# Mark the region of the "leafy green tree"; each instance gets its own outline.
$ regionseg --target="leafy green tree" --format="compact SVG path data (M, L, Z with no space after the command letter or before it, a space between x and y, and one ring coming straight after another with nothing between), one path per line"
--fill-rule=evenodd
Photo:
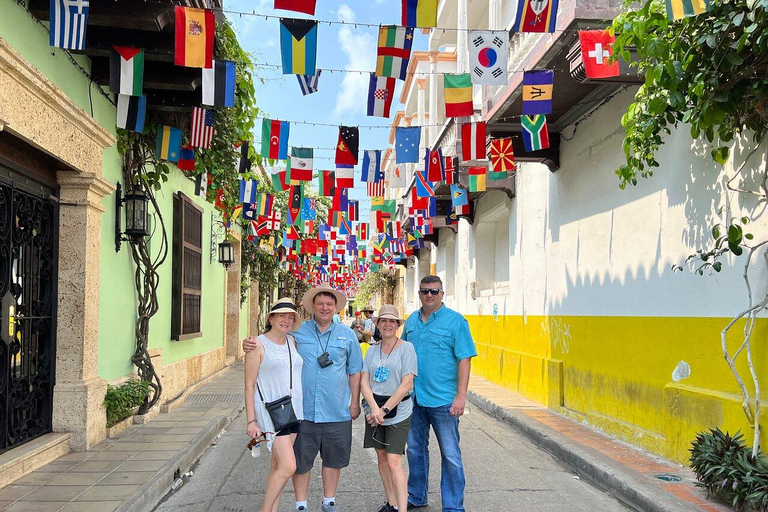
M356 296L355 302L358 307L362 307L370 304L375 295L378 295L384 303L392 303L394 299L394 290L396 283L396 279L388 269L383 268L375 272L369 273L359 285Z
M741 195L754 197L750 211L725 215L725 221L713 226L710 246L699 250L685 262L701 275L706 271L721 272L723 255L745 256L744 277L748 298L748 307L734 316L721 333L721 345L725 359L737 381L743 397L742 407L754 430L753 454L760 452L760 385L753 362L751 343L757 315L768 306L768 293L754 297L755 288L750 278L750 266L754 260L763 260L768 271L768 233L755 240L755 233L747 232L747 225L768 202L768 169L755 170L747 165L756 152L763 150L768 121L768 0L715 0L711 12L676 21L667 20L664 1L648 0L635 10L635 2L625 2L626 11L614 20L612 28L616 36L614 52L624 60L633 63L644 76L644 82L621 121L626 131L623 145L627 162L617 170L621 188L638 183L638 177L649 178L659 165L656 154L672 128L688 127L694 140L703 137L711 147L711 156L718 164L726 164L733 144L751 144L753 148L741 165L727 176L727 189ZM755 396L753 407L749 391L736 367L736 358L745 354L753 383ZM744 322L743 339L735 352L729 349L726 338L729 331L740 321Z

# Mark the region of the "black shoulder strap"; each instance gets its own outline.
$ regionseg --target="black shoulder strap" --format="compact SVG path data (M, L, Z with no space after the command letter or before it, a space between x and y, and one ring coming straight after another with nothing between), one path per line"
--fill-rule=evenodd
M289 360L289 395L292 396L292 358L291 341L288 335L286 335L286 345L288 350ZM261 400L261 401L266 404L257 382L256 386ZM290 337L295 339L292 335ZM265 353L266 355L266 348Z

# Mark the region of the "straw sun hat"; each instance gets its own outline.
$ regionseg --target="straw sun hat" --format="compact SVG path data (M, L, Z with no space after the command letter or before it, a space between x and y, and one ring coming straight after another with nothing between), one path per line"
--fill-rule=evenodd
M345 308L347 301L346 296L337 290L333 288L327 283L323 283L318 286L307 291L302 298L302 304L305 310L311 313L313 310L313 301L316 295L322 292L332 294L336 299L336 314Z
M377 325L380 319L389 319L398 321L398 325L403 325L404 321L400 316L397 307L393 305L382 305L377 316L373 316L372 318Z
M271 326L270 318L272 315L280 313L292 313L294 316L294 322L291 331L295 331L299 329L301 325L301 319L297 311L297 309L292 299L286 297L278 300L271 308L267 316L267 321Z

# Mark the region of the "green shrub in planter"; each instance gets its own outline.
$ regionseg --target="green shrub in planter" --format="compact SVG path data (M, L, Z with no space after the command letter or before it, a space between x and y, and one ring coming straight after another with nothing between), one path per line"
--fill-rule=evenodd
M111 427L123 419L131 415L133 408L143 404L149 392L149 383L138 379L131 379L118 386L108 386L104 401L106 409L107 423L107 427Z
M732 505L738 510L757 511L768 511L768 464L762 456L753 457L750 449L745 445L742 434L738 433L732 436L717 429L713 429L708 432L699 433L692 444L690 462L701 486L705 487L711 496L715 496Z

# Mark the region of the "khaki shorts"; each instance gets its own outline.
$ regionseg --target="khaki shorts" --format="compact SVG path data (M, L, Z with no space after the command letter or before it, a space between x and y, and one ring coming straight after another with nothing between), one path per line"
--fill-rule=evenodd
M386 451L387 453L401 455L405 454L405 448L411 421L411 416L398 423L390 425L380 425L373 427L366 423L363 448L373 448Z

